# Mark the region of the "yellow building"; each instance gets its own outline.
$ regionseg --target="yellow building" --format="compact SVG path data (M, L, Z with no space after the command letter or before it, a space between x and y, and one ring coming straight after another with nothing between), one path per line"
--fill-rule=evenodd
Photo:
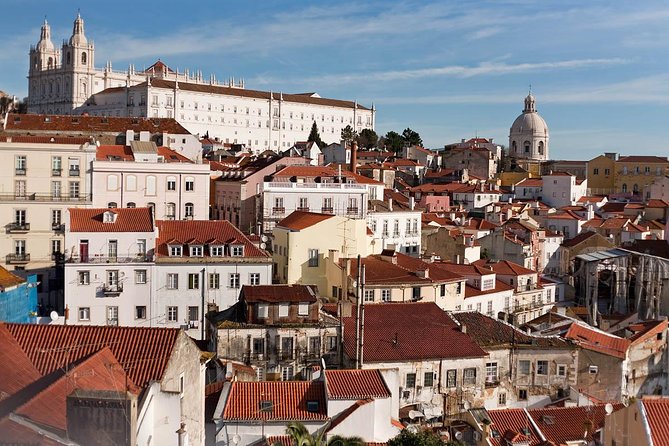
M621 156L615 163L615 193L631 193L640 198L644 190L650 190L649 188L655 179L663 176L669 173L669 161L666 157L650 156Z
M615 159L617 155L614 153L608 153L598 156L587 163L587 177L590 194L595 195L607 195L615 192Z

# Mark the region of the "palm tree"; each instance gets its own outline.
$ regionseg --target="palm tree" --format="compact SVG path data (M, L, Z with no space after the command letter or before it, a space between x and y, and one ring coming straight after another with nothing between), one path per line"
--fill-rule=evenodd
M365 443L363 439L359 437L343 437L338 435L332 436L329 440L325 441L325 434L327 425L322 428L314 434L310 434L306 427L301 422L290 422L286 429L286 434L291 437L292 441L295 446L363 446ZM281 446L276 444L272 446ZM292 446L290 445L282 445L285 446Z

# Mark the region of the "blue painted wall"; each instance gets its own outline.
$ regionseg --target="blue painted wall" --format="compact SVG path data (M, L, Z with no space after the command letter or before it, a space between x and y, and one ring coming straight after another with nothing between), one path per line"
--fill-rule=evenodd
M36 312L38 308L37 285L37 275L31 275L27 277L27 281L8 291L0 292L0 321L19 323L28 323L34 321L34 317L30 314Z

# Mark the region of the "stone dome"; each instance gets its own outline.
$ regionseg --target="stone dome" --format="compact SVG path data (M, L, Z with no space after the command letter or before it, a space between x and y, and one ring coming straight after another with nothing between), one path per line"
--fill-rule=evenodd
M521 115L517 117L510 128L509 141L509 154L514 157L542 161L548 159L549 136L548 126L546 122L536 110L534 97L530 92L524 100L525 106Z
M79 13L75 19L73 29L73 33L68 43L72 46L81 45L85 45L88 43L84 31L84 22Z
M511 127L511 134L525 134L548 135L548 127L544 119L536 112L524 112L516 118Z
M45 20L41 28L41 33L40 40L37 45L36 49L42 53L55 51L54 45L51 40L51 36L50 27L48 23L45 18Z

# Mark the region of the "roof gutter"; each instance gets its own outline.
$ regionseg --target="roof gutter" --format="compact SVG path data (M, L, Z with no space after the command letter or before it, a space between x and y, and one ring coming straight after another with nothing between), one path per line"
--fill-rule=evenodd
M650 426L649 425L647 416L644 405L642 400L637 401L642 420L643 427L645 432L648 446L654 446L653 443Z

